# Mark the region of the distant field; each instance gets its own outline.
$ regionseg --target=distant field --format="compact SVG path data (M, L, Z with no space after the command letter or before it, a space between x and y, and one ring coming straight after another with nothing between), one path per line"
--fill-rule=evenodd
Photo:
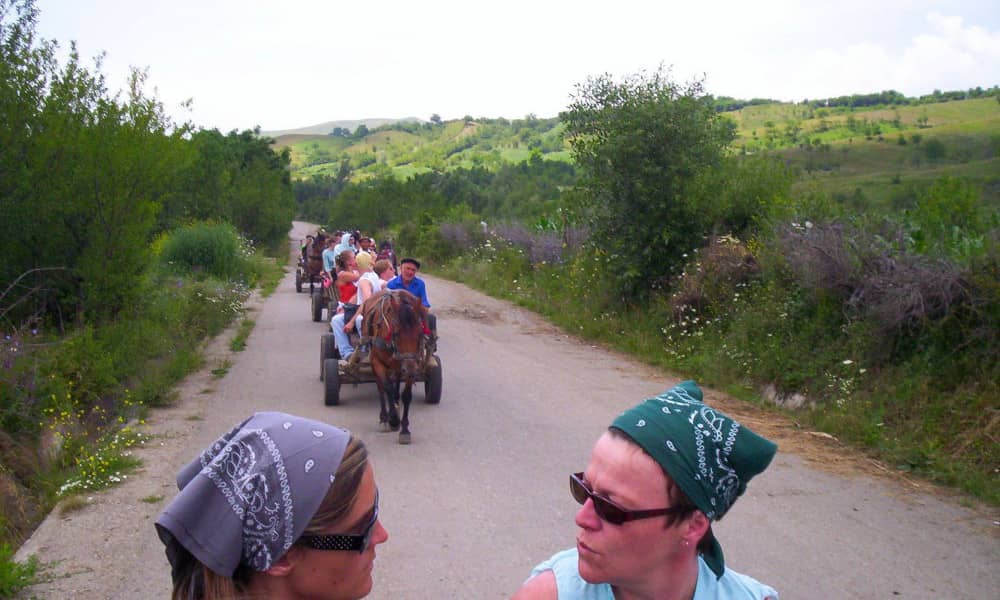
M968 124L996 119L1000 113L1000 105L995 98L980 98L976 99L931 104L862 110L844 111L832 109L815 109L805 106L786 104L777 104L752 106L726 114L737 126L737 145L764 138L769 124L782 133L790 123L800 129L802 134L826 141L859 136L845 129L849 118L861 121L880 123L884 134L920 128L932 128L957 124Z
M1000 207L1000 105L994 97L932 104L848 111L789 104L757 105L724 115L737 123L737 138L733 145L734 151L775 152L802 174L791 190L796 195L821 193L845 202L904 207L937 178L946 175L965 177L982 189L985 203ZM411 132L395 130L374 132L362 140L320 135L285 135L277 139L274 147L290 149L294 178L337 174L342 157L351 157L355 179L364 179L375 164L387 165L397 177L405 178L437 169L470 168L479 164L491 169L501 162L516 163L530 159L531 147L545 148L543 159L572 162L572 154L561 138L565 126L557 124L539 132L493 123L484 124L454 120L437 127L422 127ZM769 126L773 139L772 150L765 149ZM785 133L789 126L796 130L794 144ZM849 130L849 119L856 130ZM877 134L870 128L877 123Z

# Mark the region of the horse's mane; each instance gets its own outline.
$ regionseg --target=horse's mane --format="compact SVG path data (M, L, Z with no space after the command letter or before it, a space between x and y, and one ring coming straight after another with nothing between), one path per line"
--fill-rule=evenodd
M421 320L417 311L412 302L407 299L400 296L400 301L397 313L399 321L401 333L410 333L414 329L421 328L422 334Z
M366 300L362 310L365 327L373 336L378 335L387 320L391 323L393 315L399 328L399 333L405 335L423 334L424 312L420 300L405 290L393 290L380 293ZM396 309L392 310L395 303Z

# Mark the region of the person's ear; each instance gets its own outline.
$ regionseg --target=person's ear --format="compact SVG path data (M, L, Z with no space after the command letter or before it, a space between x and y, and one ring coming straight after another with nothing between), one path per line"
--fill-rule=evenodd
M711 522L702 511L696 509L686 521L686 530L683 538L693 546L696 545L710 528Z
M293 546L288 552L272 564L272 565L265 573L270 576L277 577L286 577L292 574L298 561L299 555L299 549Z

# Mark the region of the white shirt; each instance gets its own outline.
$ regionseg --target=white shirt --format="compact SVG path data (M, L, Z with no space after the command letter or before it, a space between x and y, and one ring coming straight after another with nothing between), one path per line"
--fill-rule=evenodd
M363 290L361 285L361 281L369 281L372 288L372 295L380 291L383 285L383 282L378 275L371 271L365 272L367 273L362 274L357 283L357 290L356 303L360 305L368 298L363 295Z

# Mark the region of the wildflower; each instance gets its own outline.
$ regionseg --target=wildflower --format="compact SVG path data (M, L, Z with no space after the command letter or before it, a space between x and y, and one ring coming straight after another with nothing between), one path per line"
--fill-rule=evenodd
M849 365L853 364L853 361L850 359L846 359L842 361L843 366L844 365Z

